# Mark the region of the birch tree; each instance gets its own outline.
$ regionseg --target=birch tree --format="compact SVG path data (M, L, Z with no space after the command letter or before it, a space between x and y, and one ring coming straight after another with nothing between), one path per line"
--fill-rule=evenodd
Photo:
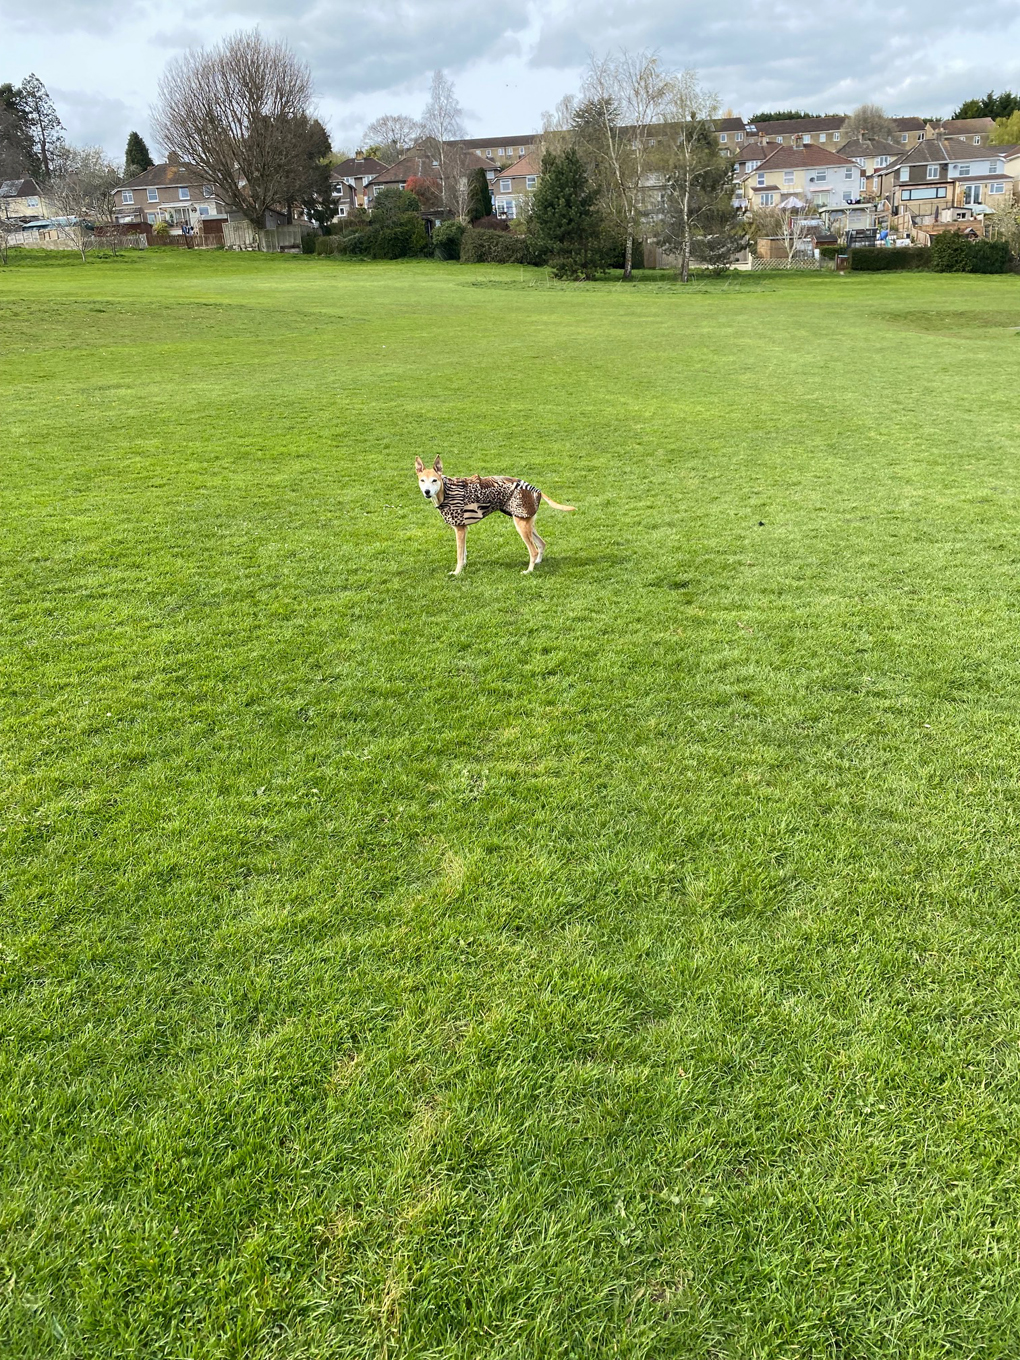
M429 99L419 121L420 132L424 143L436 162L443 193L444 206L458 216L463 216L467 197L467 185L460 183L466 176L461 149L452 144L465 137L462 111L452 82L443 70L436 70L432 77Z
M596 165L606 193L606 207L625 235L624 279L631 278L634 239L641 228L651 175L661 158L656 145L658 126L662 123L672 88L671 76L662 69L656 56L648 52L631 53L623 49L615 55L591 59L582 83L582 98L574 114L574 127L582 155Z
M720 152L713 121L718 111L717 97L701 88L694 71L688 70L672 78L662 104L664 119L657 138L657 164L663 184L664 239L679 257L681 280L687 283L695 240L715 238L708 250L714 264L725 257L728 241L734 254L743 246L743 237L736 225L736 210L732 207L733 171Z

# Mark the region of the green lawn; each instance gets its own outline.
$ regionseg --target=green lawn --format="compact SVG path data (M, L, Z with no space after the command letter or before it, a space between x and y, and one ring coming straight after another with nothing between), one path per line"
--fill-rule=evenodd
M556 285L522 269L155 252L105 261L37 255L0 270L2 609L0 1137L0 1353L4 1360L333 1360L423 1358L1015 1357L1020 1351L1020 421L1020 277L768 275L723 282ZM451 580L455 538L417 492L412 459L442 452L447 473L516 472L579 510L539 515L548 560L530 577L521 541L501 516L471 530L467 574Z

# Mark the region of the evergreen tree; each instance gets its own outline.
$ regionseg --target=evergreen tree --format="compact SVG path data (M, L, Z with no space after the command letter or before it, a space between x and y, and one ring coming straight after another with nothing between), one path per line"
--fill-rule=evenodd
M32 141L34 153L38 161L41 177L47 181L56 173L67 150L62 137L63 126L45 86L33 72L21 84L20 95Z
M132 131L129 135L126 146L124 175L126 179L131 179L153 166L154 162L146 143L137 131Z
M990 117L997 120L1009 118L1020 109L1020 96L1007 89L998 94L990 90L983 98L970 99L964 102L953 114L953 119L967 119L983 117Z
M479 167L469 176L467 208L467 217L471 223L490 216L493 210L492 198L486 172L483 167Z
M540 249L547 252L555 277L591 280L606 269L606 246L603 220L598 204L598 193L578 152L571 146L561 153L546 153L542 162L542 176L533 200L529 229L536 237Z
M0 85L0 180L28 176L41 176L41 169L35 149L21 88L7 82Z

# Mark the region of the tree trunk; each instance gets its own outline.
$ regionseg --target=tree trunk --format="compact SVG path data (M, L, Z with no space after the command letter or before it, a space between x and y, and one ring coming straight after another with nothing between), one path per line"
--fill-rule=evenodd
M623 276L624 280L630 280L632 276L632 265L634 234L632 226L628 226L626 238L624 270Z

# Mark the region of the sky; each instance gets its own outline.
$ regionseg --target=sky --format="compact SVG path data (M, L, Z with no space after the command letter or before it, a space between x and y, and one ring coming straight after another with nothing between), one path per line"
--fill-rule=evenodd
M311 66L320 110L337 149L356 150L366 123L384 112L420 113L433 69L441 67L454 79L468 135L518 136L540 128L542 113L577 87L588 55L621 47L656 50L664 63L677 69L693 67L724 108L748 117L764 108L802 108L816 113L844 111L864 101L881 103L889 114L948 115L962 100L995 89L1020 89L1020 4L1011 0L864 0L855 8L794 4L785 0L567 0L247 0L43 0L0 0L0 82L35 72L49 89L73 143L102 145L119 160L129 130L137 129L158 153L148 116L165 61L190 47L208 45L238 29L258 26L267 36L285 38Z

